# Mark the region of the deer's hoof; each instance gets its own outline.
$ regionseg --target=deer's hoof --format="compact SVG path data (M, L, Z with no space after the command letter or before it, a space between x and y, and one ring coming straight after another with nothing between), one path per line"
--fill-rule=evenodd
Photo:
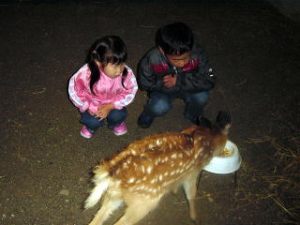
M201 225L201 220L195 216L193 217L191 217L193 224L194 225Z

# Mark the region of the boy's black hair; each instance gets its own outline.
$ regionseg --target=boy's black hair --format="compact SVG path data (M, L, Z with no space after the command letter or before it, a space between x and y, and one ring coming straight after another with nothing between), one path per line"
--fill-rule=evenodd
M156 35L156 39L155 37L156 46L161 48L165 54L176 55L180 55L187 52L191 51L194 44L194 38L192 30L185 24L181 22L177 22L175 23L169 24L162 27L157 30Z
M87 57L87 61L89 68L91 72L90 87L91 92L93 93L93 86L100 78L100 72L98 66L95 61L97 61L104 65L110 63L115 64L119 64L124 63L127 59L127 48L125 44L121 38L117 36L112 35L110 36L105 36L97 40L93 44L90 49ZM126 68L125 68L122 75L122 82L123 82L128 72Z

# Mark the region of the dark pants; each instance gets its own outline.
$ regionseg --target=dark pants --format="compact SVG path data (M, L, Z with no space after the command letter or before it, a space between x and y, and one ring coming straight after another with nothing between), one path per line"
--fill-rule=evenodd
M144 107L144 111L143 113L149 116L154 117L161 116L167 113L172 107L172 101L176 98L182 99L185 103L184 117L194 123L196 123L198 118L203 115L203 109L206 104L208 100L209 92L205 91L204 92L192 93L172 94L168 94L157 92L152 92L149 96L147 103Z
M81 113L81 117L80 122L81 123L84 125L92 132L96 131L98 128L103 126L105 122L105 119L101 120L100 120L94 116L93 116L87 112L83 112L85 113ZM107 121L108 127L112 128L126 120L127 114L127 109L125 108L120 109L122 110L113 109L108 115L106 119Z

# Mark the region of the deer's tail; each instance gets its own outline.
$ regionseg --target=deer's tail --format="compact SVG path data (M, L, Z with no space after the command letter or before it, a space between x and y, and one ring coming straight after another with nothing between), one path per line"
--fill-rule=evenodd
M86 209L90 208L97 204L97 202L98 202L109 187L110 183L110 179L108 171L102 166L98 166L94 171L94 173L93 182L95 186L92 190L89 196L86 200L84 206L85 210Z

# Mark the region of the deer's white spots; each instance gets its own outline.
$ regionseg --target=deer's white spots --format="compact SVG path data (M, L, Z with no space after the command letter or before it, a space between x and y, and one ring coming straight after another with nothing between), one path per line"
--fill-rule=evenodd
M150 183L153 184L157 182L157 180L158 179L154 178L152 179L151 179Z
M186 170L191 166L191 162L187 163L182 167Z
M178 169L176 169L175 172L176 174L180 174L182 170Z
M177 153L173 153L171 156L172 159L176 159L177 157Z
M126 162L125 161L122 165L123 169L129 168L128 167L128 163Z
M165 157L161 159L160 163L167 163L169 158L167 157L169 156L165 156Z
M161 173L158 177L158 180L161 181L163 180L163 175Z
M136 155L136 150L134 149L132 149L131 152L132 155Z
M194 152L190 151L185 151L185 154L188 156L192 156L190 155Z
M145 174L145 166L143 165L142 164L140 168L143 174L144 172Z
M149 149L152 149L156 146L154 144L150 144L148 145Z
M149 188L148 191L154 193L156 192L156 189L153 188Z
M129 179L128 178L127 183L134 183L136 179L133 177Z
M148 166L147 169L147 173L150 174L151 174L151 173L153 169L153 167L152 166Z

